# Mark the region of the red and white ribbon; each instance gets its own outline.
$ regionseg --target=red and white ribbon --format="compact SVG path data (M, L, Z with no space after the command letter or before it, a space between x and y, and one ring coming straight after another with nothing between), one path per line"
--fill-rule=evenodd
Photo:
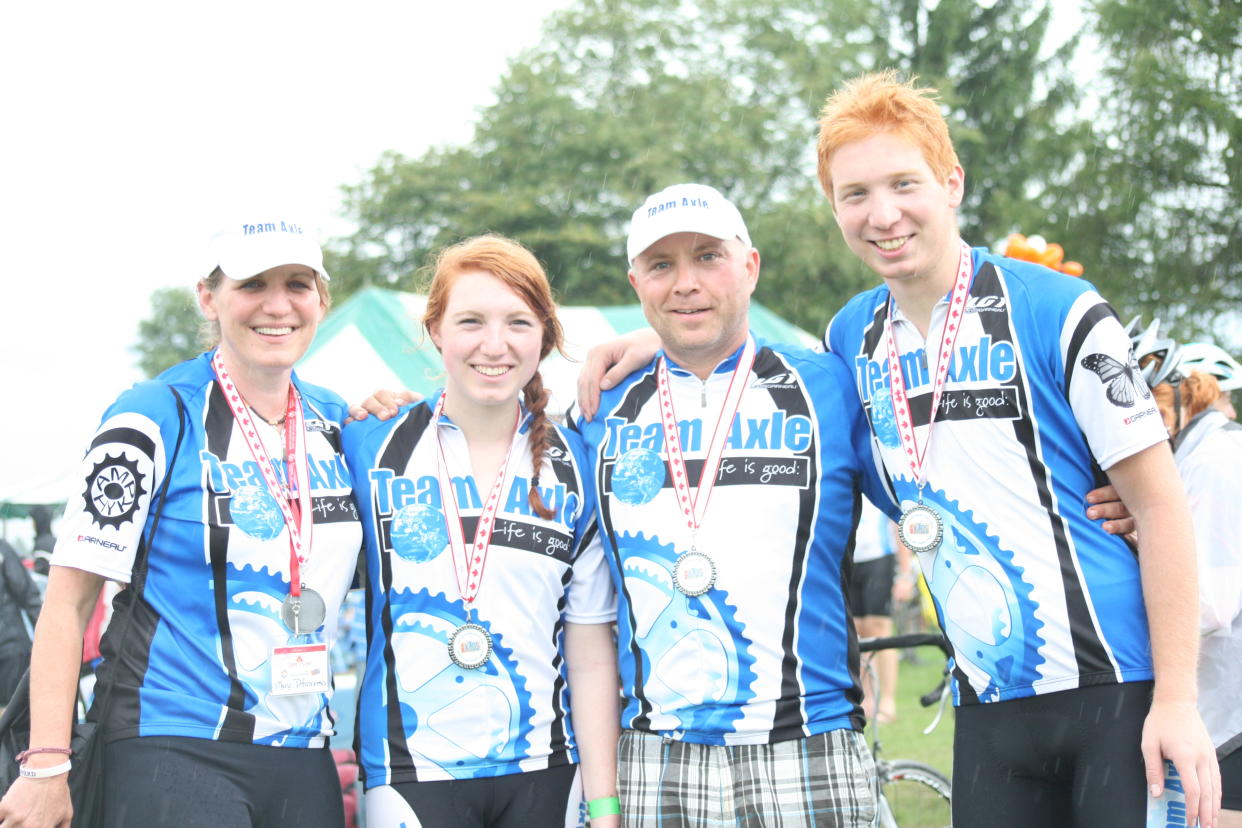
M657 366L657 387L669 469L678 504L694 538L702 525L708 503L716 482L716 478L725 445L740 403L755 356L756 347L753 338L749 334L734 370L711 437L695 495L691 495L688 475L680 441L678 423L674 409L666 360L662 357Z
M212 367L235 420L240 427L252 456L259 467L269 492L281 510L290 539L290 595L300 598L302 589L301 567L309 559L313 519L304 422L298 393L291 381L288 393L285 423L285 482L278 477L245 401L229 375L218 349L212 359Z
M970 247L961 241L958 268L942 330L935 365L931 404L926 437L921 450L918 445L891 319L893 301L890 297L884 323L884 330L887 349L892 405L901 441L917 486L921 492L926 480L925 463L935 420L957 337L960 331L973 268Z
M439 435L439 423L444 410L445 391L436 404L432 421L435 425L438 455L437 470L442 505L444 510L449 537L453 565L460 596L470 610L481 586L492 534L508 466L519 437L518 425L522 419L520 407L509 448L504 461L498 471L479 517L472 547L467 551L459 507L448 469L443 445Z

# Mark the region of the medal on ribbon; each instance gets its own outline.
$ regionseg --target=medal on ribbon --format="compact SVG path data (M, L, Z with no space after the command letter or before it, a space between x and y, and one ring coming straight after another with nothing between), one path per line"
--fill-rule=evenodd
M235 421L239 426L252 456L261 471L266 487L282 513L290 541L290 591L282 603L280 612L283 622L296 636L317 631L326 618L326 606L322 596L302 583L302 568L308 561L313 524L313 512L309 480L305 426L298 393L291 382L288 392L285 421L285 447L286 481L279 479L246 403L229 375L218 349L212 359L212 366Z
M901 442L918 490L918 502L902 512L897 524L899 537L906 546L916 553L928 553L937 549L943 538L943 521L935 509L922 503L922 493L927 481L926 462L934 426L954 347L960 330L972 272L971 249L961 241L958 268L940 337L933 377L932 396L925 440L920 448L916 437L910 405L891 320L893 300L890 296L884 321L892 404Z
M679 556L673 567L673 578L675 587L689 598L705 594L714 587L717 573L715 562L709 554L697 548L697 538L716 479L725 444L738 409L755 356L755 342L749 335L737 362L710 441L695 494L691 496L687 470L680 443L679 430L673 404L666 358L661 357L657 369L658 396L668 464L677 502L686 520L691 536L691 548Z
M466 621L458 626L450 636L448 652L451 661L460 668L474 670L485 666L494 648L491 634L481 625L471 620L474 604L482 582L492 535L508 466L519 435L520 409L509 449L492 485L478 521L472 547L467 551L459 508L447 466L443 445L438 434L443 408L446 392L441 394L434 411L432 421L436 430L438 483L446 520L456 584L466 608Z

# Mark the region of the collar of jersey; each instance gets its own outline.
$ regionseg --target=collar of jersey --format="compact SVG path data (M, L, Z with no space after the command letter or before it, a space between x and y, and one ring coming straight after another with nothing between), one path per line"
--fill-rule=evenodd
M894 323L900 322L906 324L913 324L893 298L891 292L886 288L884 292L885 300L893 310L891 318ZM952 295L952 285L939 300L933 308L933 315L940 307L949 305ZM972 268L971 282L973 287L973 280L978 271L980 261L974 248L971 248Z
M745 342L715 367L712 372L713 376L725 373L731 373L735 368L745 344ZM681 367L665 352L661 351L658 356L663 357L666 361L671 375L681 377L693 377L697 380L697 375ZM755 338L753 332L748 332L748 341ZM759 346L756 339L756 350Z
M519 399L521 414L519 426L519 433L524 433L529 429L531 416L523 401ZM446 412L441 414L440 418L436 425L444 425L460 432L460 428L454 423ZM429 407L434 411L437 404L440 398L444 393L444 389L440 388L429 398L426 401Z

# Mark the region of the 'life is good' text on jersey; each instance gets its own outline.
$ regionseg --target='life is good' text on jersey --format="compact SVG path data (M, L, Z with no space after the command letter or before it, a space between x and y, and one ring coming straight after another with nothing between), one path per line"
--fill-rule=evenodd
M407 782L494 777L577 762L562 646L565 623L610 623L615 617L615 597L594 526L594 500L579 440L549 422L549 442L539 481L543 502L557 513L543 520L530 506L531 465L528 420L523 422L511 454L472 618L492 635L493 651L488 661L476 670L455 665L448 654L449 637L467 618L459 590L438 479L436 426L432 423L435 398L405 408L387 423L370 418L345 429L345 444L363 511L368 565L368 659L360 699L361 760L367 787ZM479 486L472 474L466 436L444 415L437 427L461 515L466 547L470 548L491 480Z
M116 677L108 738L169 735L295 747L321 747L334 730L327 706L331 692L272 696L272 647L334 642L338 608L351 582L361 545L361 530L340 445L340 423L347 413L343 400L327 390L292 379L302 398L314 519L310 550L302 567L302 582L321 595L327 608L324 624L312 634L295 637L282 621L280 607L290 590L290 543L283 517L215 379L208 353L167 370L154 381L136 384L108 409L83 461L83 486L69 498L52 563L92 572L112 580L129 583L139 539L147 534L153 497L163 482L179 428L178 410L168 386L176 388L186 404L185 431L148 563L142 603L134 614L121 665L101 667L101 679ZM278 478L285 481L284 442L278 429L255 419ZM112 660L119 630L111 628L101 645L106 659Z
M1112 310L1088 283L1037 266L973 250L973 277L924 465L927 481L921 500L936 510L945 528L939 548L919 557L943 626L955 652L955 698L958 703L997 701L1089 685L1149 679L1153 672L1136 556L1119 537L1108 535L1085 516L1085 494L1103 481L1099 471L1167 438L1161 418L1131 356L1128 339ZM858 393L871 422L875 452L903 509L919 501L918 490L900 438L890 392L883 319L889 307L919 450L927 443L936 349L949 305L945 299L936 305L929 325L930 345L891 300L886 286L855 296L830 323L824 344L851 364Z
M624 696L623 727L702 744L754 744L796 739L835 729L862 729L856 643L843 596L865 465L854 448L867 445L867 429L844 366L838 359L791 347L759 344L723 454L695 548L711 556L717 572L714 588L694 598L680 592L673 581L674 562L691 547L691 534L672 483L657 393L657 359L603 394L595 419L578 424L595 464L602 533L619 595L619 660ZM739 349L704 381L669 362L670 387L692 493L696 492L707 449L740 353Z

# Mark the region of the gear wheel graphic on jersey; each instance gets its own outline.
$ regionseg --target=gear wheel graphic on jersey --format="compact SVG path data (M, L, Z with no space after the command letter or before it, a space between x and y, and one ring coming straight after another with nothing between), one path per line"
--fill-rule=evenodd
M634 635L651 667L643 692L657 714L676 718L677 726L658 725L658 730L730 731L738 711L717 709L713 702L743 696L755 678L749 640L740 634L742 626L736 619L734 606L728 603L728 592L717 588L697 597L688 597L675 588L672 570L679 553L674 546L643 535L620 534L617 545L626 551L622 571L626 593L630 594L635 622Z
M998 547L996 539L968 515L943 506L942 492L927 490L925 502L932 501L945 526L944 538L936 551L919 556L938 610L954 650L958 676L966 675L982 701L1000 700L1002 691L1016 684L1029 683L1038 677L1036 668L1046 660L1039 652L1045 642L1038 632L1044 625L1036 616L1038 608L1030 597L1033 588L1021 578L1021 571L1012 572L1012 553ZM903 498L902 508L909 508L915 501Z
M137 462L127 459L123 453L114 457L106 454L103 460L96 464L86 481L86 488L83 494L87 511L95 522L102 528L109 526L119 528L132 520L137 510L140 498L147 493L143 485Z
M465 766L485 757L497 765L526 758L530 748L521 725L535 714L524 676L519 673L511 649L505 645L503 633L481 620L493 638L493 656L479 669L465 670L450 663L447 651L448 639L466 615L461 603L424 590L391 592L389 612L393 621L391 647L397 661L396 670L397 691L408 749L438 765L453 778L472 778L478 768Z
M292 642L323 641L319 634L295 638L281 620L280 608L290 586L286 575L266 569L256 569L248 565L237 568L231 561L226 565L227 615L237 677L244 690L243 709L256 717L255 743L280 746L295 728L318 732L322 700L319 694L270 695L261 691L270 684L272 642ZM279 730L269 729L272 722L288 722L293 728Z
M631 449L618 458L613 468L611 480L612 492L624 503L631 505L640 505L651 501L663 486L665 477L665 463L656 452L643 448Z

